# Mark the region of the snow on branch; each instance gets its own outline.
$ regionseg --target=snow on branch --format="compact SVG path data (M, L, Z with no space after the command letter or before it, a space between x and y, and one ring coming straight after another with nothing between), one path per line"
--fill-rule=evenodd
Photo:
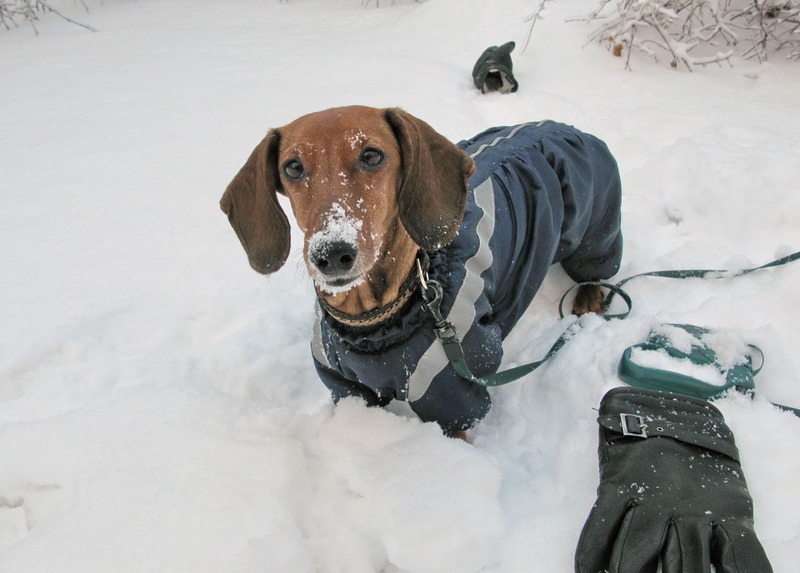
M637 51L658 60L665 55L673 68L683 67L690 70L698 66L728 62L735 55L766 61L769 54L780 52L790 59L800 60L800 0L600 0L597 8L582 20L599 25L590 33L589 40L607 44L615 56L626 54L626 67L630 68L631 53ZM538 9L525 19L530 23L529 36L548 0L538 0Z

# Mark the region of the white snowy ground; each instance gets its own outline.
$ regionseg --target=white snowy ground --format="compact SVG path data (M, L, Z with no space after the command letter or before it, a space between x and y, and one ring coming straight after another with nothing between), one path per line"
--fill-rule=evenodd
M639 280L629 286L636 303L630 320L605 322L589 316L583 331L548 365L524 381L493 392L495 406L469 444L443 438L435 426L349 400L334 408L313 370L308 347L314 297L299 256L298 240L287 267L268 279L254 273L218 205L219 195L267 130L313 110L350 103L404 107L456 141L490 126L547 118L568 122L603 137L617 157L623 174L626 251L620 276L662 268L744 268L800 249L800 75L798 65L776 57L762 66L749 62L688 73L634 57L632 73L598 44L583 47L587 26L564 21L593 9L593 0L558 0L549 7L527 52L520 51L532 5L528 0L439 0L363 6L361 0L241 0L235 1L89 0L90 14L66 1L65 12L99 29L95 34L51 16L40 22L38 38L26 27L0 32L0 196L0 572L471 572L567 572L597 484L595 407L606 390L619 384L615 367L624 347L644 339L651 327L666 320L726 328L766 351L757 400L734 396L718 402L737 438L755 506L757 531L778 573L800 571L800 419L772 408L766 399L800 406L799 264L728 281ZM508 365L539 357L567 324L556 317L556 300L571 283L556 267L506 347ZM471 85L471 66L485 46L516 39L515 72L522 86L518 94L481 96Z

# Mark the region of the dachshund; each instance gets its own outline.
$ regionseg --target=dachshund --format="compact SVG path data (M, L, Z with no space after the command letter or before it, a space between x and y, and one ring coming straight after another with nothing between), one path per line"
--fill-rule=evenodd
M558 262L575 282L609 279L619 268L622 251L620 223L621 187L617 164L603 141L567 125L551 121L538 121L507 127L495 127L456 145L421 120L398 108L380 109L354 105L311 113L267 134L226 189L220 203L247 254L251 267L261 274L275 273L286 261L290 248L290 225L276 194L286 195L303 237L303 256L319 302L312 340L312 356L317 372L336 400L355 395L370 405L384 406L394 399L407 401L421 420L437 422L447 435L460 437L484 417L491 404L487 389L457 376L433 333L433 320L420 294L420 275L442 286L441 313L457 328L469 367L478 377L498 370L502 356L502 341L527 308L551 265ZM603 291L596 285L581 285L574 304L573 313L603 312Z

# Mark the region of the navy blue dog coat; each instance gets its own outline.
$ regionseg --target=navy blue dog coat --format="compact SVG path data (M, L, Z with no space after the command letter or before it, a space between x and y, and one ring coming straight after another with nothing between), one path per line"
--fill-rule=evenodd
M502 357L502 341L526 310L552 264L559 262L575 282L611 278L618 270L622 253L620 222L621 185L616 163L603 141L557 122L545 121L508 127L493 128L457 145L475 160L477 169L470 179L465 214L457 235L448 245L430 254L429 276L444 286L442 314L457 328L470 369L480 377L497 371ZM320 309L312 342L314 364L324 384L330 389L335 401L348 396L362 397L368 404L384 406L394 399L405 400L423 421L436 421L445 431L454 432L470 428L483 418L491 406L487 389L463 379L452 369L433 331L433 319L424 308L420 294L416 294L402 310L385 323L369 328L351 328L337 322Z

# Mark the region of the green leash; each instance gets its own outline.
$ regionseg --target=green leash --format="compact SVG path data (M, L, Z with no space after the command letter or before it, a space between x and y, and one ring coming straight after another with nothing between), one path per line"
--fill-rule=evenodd
M426 307L435 320L434 328L437 338L440 342L451 365L461 377L480 385L489 387L500 386L515 381L539 368L562 348L572 334L576 323L571 326L564 332L541 360L509 369L504 371L480 377L475 376L471 371L465 359L464 352L454 325L442 317L440 309L443 293L442 287L437 281L426 278L423 282L422 294Z
M460 376L474 383L489 387L501 386L515 381L537 369L555 355L580 328L577 322L571 325L556 341L541 360L519 366L482 377L475 376L471 371L466 361L459 337L454 326L442 316L441 309L443 290L438 282L428 278L426 270L418 263L419 277L425 306L434 319L436 336L440 342L451 365ZM679 279L694 278L712 278L717 279L738 277L760 270L784 265L800 259L800 250L790 255L757 267L737 271L721 270L690 270L654 271L637 274L613 284L593 281L578 284L569 289L562 297L559 304L559 315L564 319L563 304L568 294L574 289L582 285L599 285L611 290L604 302L604 309L608 308L614 295L618 295L627 303L628 310L619 314L604 314L603 319L625 319L632 311L632 299L620 286L636 278L649 276L654 277ZM780 407L800 415L800 410L778 405Z
M699 278L704 279L720 279L733 278L746 275L759 270L785 265L800 259L800 250L790 255L775 260L760 266L736 271L724 270L700 270L702 269L654 271L637 274L612 284L596 281L592 281L581 283L570 288L562 297L559 303L559 316L564 319L563 305L569 293L574 289L582 285L597 285L607 288L611 291L605 300L603 306L604 310L608 309L616 293L628 304L628 310L623 313L610 315L604 314L604 318L609 319L617 318L622 319L626 318L632 309L632 298L620 287L633 279L644 277L653 277L677 279Z

